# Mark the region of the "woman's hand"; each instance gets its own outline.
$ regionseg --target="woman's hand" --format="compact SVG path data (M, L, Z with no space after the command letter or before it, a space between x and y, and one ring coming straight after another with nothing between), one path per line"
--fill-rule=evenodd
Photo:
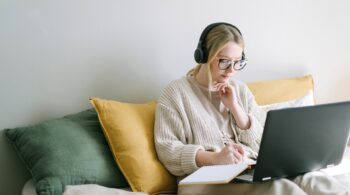
M219 97L220 95L221 100L225 106L226 107L230 109L232 109L234 104L237 103L237 98L235 92L234 87L228 83L217 83L213 86L219 93Z
M197 153L195 159L196 163L198 167L214 165L225 164L234 164L242 161L244 156L244 151L242 146L238 144L234 144L232 143L227 145L219 152L215 152L207 151L200 149Z
M238 102L234 86L233 86L228 83L217 83L213 85L213 88L220 92L219 93L222 103L229 109L237 123L237 126L243 130L249 129L250 125L250 120L248 116L239 105Z
M244 152L242 145L236 144L231 143L227 145L219 152L217 153L216 154L215 164L233 164L241 162L243 160Z

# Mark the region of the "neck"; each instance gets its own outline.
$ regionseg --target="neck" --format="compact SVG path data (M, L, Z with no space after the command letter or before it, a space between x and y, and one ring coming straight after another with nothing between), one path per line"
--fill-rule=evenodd
M198 72L195 76L195 78L199 84L203 86L208 88L208 81L209 83L208 73L207 66L209 65L203 64L202 64Z

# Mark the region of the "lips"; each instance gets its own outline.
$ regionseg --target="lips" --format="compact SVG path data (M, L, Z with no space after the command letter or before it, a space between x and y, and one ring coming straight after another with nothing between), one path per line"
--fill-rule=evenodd
M220 75L224 78L229 78L229 76L227 75Z

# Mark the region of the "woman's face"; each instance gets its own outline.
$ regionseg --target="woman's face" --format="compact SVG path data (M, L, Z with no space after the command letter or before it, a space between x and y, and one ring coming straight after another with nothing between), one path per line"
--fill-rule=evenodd
M237 43L233 42L228 42L224 48L219 52L214 60L210 65L212 80L212 82L216 82L223 83L227 82L230 78L235 72L235 71L232 66L225 70L221 70L218 65L219 64L219 60L222 59L236 61L240 60L242 58L242 54L243 50Z

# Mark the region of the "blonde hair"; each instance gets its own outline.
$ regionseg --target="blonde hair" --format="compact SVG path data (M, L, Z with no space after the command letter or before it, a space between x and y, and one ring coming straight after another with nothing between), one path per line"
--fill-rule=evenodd
M245 45L242 35L238 32L238 30L231 26L223 24L221 24L210 30L210 31L207 35L205 40L206 46L208 53L208 59L207 64L210 64L207 66L208 78L209 78L208 87L212 80L210 66L209 66L214 60L218 53L225 47L228 42L233 42L239 45L244 49ZM203 64L198 64L186 74L189 76L196 76L200 69Z

